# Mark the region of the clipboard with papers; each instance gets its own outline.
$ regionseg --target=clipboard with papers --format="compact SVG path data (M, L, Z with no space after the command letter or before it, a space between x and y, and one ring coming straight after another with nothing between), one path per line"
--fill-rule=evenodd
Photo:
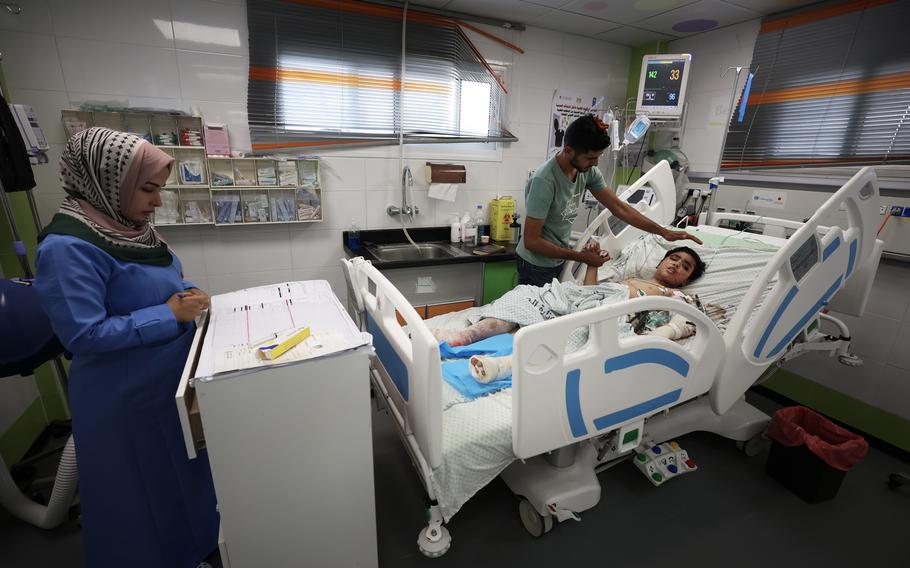
M359 331L325 279L281 283L244 289L211 297L207 328L195 374L195 379L202 380L227 373L296 362L328 355L370 344L370 335Z

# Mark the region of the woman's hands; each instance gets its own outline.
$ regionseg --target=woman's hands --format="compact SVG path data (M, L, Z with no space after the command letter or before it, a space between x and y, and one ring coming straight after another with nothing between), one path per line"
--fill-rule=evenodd
M209 296L204 292L197 288L191 288L181 292L176 293L169 298L166 303L168 307L172 310L178 322L186 322L193 321L200 312L209 306Z

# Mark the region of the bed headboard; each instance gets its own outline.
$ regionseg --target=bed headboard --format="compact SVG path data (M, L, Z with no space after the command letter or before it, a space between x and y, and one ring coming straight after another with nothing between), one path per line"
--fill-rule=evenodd
M792 235L750 287L726 331L727 359L711 393L712 408L719 413L725 412L769 365L785 353L791 341L811 323L820 310L828 305L834 295L846 287L848 294L854 281L856 287L868 289L872 282L867 273L874 273L881 250L881 242L875 238L879 219L879 194L877 178L873 169L868 167L859 172L830 197L808 221ZM824 227L821 221L842 208L846 210L848 222ZM776 276L777 281L759 308L755 308L763 292ZM862 304L852 306L861 312ZM861 272L868 278L856 278Z
M413 435L430 468L437 468L441 462L442 410L441 395L442 381L440 356L438 342L422 321L412 306L390 281L366 260L359 258L350 261L342 259L347 276L355 294L356 305L363 310L364 330L372 335L383 386L402 421L405 435ZM402 317L408 327L407 333L398 321L396 313Z
M647 203L642 200L632 205L641 213L662 226L670 224L674 218L676 201L676 189L669 163L662 159L658 164L643 175L624 191L620 197L634 196L640 190L650 189L653 193L652 203ZM604 209L586 229L576 243L575 250L580 250L597 231L602 229L601 247L609 252L614 258L618 256L624 247L632 242L642 234L641 230L626 224L612 214L609 209ZM566 261L560 280L573 280L572 274L578 264L574 261Z
M515 456L524 459L638 422L669 407L705 393L711 386L723 359L723 341L715 325L699 310L676 299L660 297L644 297L571 314L520 329L515 335L513 358L512 440ZM671 310L681 314L696 325L696 333L685 347L663 337L645 335L619 338L616 320L642 310ZM589 340L580 350L566 353L566 340L574 330L583 326L590 326Z

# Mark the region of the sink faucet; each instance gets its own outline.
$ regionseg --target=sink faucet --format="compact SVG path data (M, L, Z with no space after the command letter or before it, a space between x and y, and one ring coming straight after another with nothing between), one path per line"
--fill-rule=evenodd
M387 206L387 215L394 216L406 215L412 221L415 215L419 214L419 210L417 206L408 204L408 192L413 184L413 177L409 168L405 165L402 175L402 190L401 207L397 207L393 205Z

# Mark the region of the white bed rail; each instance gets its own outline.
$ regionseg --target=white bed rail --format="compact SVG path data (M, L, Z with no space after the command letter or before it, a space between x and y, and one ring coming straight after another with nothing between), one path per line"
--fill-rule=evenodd
M525 459L631 424L708 391L723 360L723 341L714 323L697 309L676 299L660 297L644 297L572 314L521 329L515 335L513 359L513 449L517 457ZM682 314L696 325L696 334L685 348L666 338L647 335L619 338L616 320L643 310L666 310ZM579 351L566 353L566 339L576 328L590 326L589 340Z
M431 469L441 464L442 444L441 364L438 342L411 305L392 283L367 261L355 259L351 261L343 260L347 275L354 290L356 306L363 309L365 330L372 334L382 384L401 421L404 436L414 436L421 454ZM403 318L408 327L407 333L398 321L396 312Z
M640 201L632 206L645 216L663 226L671 223L675 215L676 192L675 184L669 164L666 160L662 160L625 190L622 195L630 195L639 189L647 187L653 189L654 199L650 205ZM639 237L644 232L630 225L626 225L615 234L609 224L614 216L609 209L604 209L586 229L576 243L574 250L580 251L592 235L602 229L601 247L609 252L614 258L618 256L624 247ZM560 280L573 280L572 274L578 264L574 261L566 261ZM609 187L606 191L612 191Z
M809 325L816 315L860 268L874 271L881 245L875 234L879 216L878 183L874 171L867 167L860 171L835 193L794 233L752 284L732 319L724 336L727 354L723 368L710 395L712 409L720 415L731 407L766 368L784 354L794 338ZM846 209L848 220L845 227L821 225L821 221L842 208ZM776 276L777 281L760 307L756 308L764 291ZM871 281L858 284L868 286Z
M727 212L713 212L708 215L707 220L707 224L715 226L719 226L722 221L736 221L763 225L762 234L775 237L786 238L787 234L786 230L795 231L802 227L804 222L758 215Z

